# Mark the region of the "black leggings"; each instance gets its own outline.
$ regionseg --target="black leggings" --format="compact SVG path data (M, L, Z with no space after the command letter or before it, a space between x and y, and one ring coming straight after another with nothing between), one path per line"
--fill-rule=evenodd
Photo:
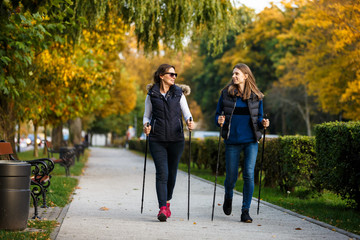
M166 201L171 200L176 180L177 170L179 161L181 156L184 149L184 141L172 142L163 142L149 141L150 152L153 158L155 164L156 170L156 190L159 204L159 208L166 205Z

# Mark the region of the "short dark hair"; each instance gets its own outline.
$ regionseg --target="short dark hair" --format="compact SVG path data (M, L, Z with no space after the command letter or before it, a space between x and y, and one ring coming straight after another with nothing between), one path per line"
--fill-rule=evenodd
M160 75L161 76L168 71L168 69L173 68L175 71L175 67L171 65L167 64L161 64L158 68L154 74L154 82L156 83L160 83L161 81Z

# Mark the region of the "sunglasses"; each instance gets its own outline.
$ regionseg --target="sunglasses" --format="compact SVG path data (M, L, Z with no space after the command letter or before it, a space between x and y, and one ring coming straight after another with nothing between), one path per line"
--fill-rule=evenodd
M173 73L165 72L164 75L167 74L168 74L172 77L176 76L174 77L177 77L178 74L177 73Z

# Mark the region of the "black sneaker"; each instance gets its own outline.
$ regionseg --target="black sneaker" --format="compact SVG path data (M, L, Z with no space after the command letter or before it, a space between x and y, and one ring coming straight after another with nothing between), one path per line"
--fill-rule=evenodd
M249 210L247 209L245 210L243 210L241 216L241 222L250 223L252 223L253 219L251 218L249 214Z
M230 215L232 211L232 199L233 198L229 199L224 198L223 210L226 215Z

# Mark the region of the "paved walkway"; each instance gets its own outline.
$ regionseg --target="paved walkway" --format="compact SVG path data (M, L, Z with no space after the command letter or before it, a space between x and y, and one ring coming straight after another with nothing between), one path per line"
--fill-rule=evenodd
M142 188L143 168L144 158L124 149L91 148L91 152L85 173L80 179L79 187L74 194L73 199L68 209L56 238L57 240L78 239L227 239L343 239L349 239L352 235L344 231L335 231L315 223L310 222L305 218L270 204L260 204L260 214L256 216L257 202L254 198L250 212L254 220L252 224L243 223L239 221L242 198L238 193L234 195L233 208L233 213L230 217L223 214L221 205L223 200L224 191L222 187L217 187L215 214L214 221L211 221L211 215L214 185L210 183L193 176L191 178L191 190L190 221L187 220L187 173L179 171L171 207L172 215L167 222L162 223L157 220L156 216L158 212L157 200L155 190L155 173L153 161L148 160L147 164L145 197L143 214L140 213Z

